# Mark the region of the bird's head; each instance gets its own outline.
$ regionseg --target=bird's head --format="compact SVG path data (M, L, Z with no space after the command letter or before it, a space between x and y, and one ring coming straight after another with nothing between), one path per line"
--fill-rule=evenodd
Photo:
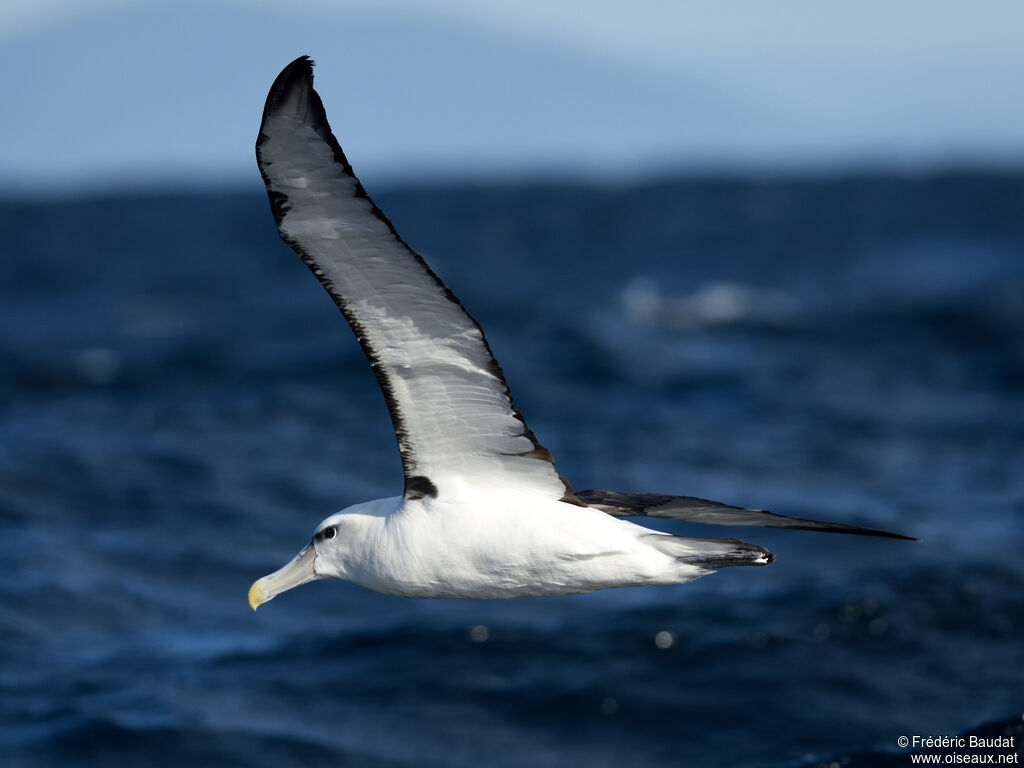
M287 591L311 581L328 577L345 577L339 570L346 538L345 533L352 520L343 512L328 517L320 524L309 543L290 561L278 570L259 579L251 585L248 595L249 604L255 610L262 604Z

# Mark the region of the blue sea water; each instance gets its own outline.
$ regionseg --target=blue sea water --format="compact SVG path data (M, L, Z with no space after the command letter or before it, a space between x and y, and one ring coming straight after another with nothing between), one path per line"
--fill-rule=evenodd
M922 537L920 543L798 532L659 524L680 534L742 536L777 553L770 568L731 568L688 585L505 602L417 601L385 597L339 582L309 584L252 613L245 601L249 583L291 558L324 516L353 502L398 493L402 478L387 413L362 354L334 306L302 264L278 239L264 197L257 188L0 201L0 763L6 766L754 766L910 764L900 735L1014 734L1020 748L1024 681L1024 174L663 179L621 187L576 183L418 186L380 190L376 200L482 324L529 424L576 487L684 493L792 514L880 527Z

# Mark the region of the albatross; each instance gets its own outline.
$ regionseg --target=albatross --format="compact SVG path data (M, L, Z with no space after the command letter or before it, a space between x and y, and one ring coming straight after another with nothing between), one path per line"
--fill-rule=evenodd
M509 387L479 324L420 255L411 249L365 191L330 128L322 101L313 87L313 61L304 55L282 70L269 91L256 144L256 157L280 235L307 265L337 305L356 336L383 392L396 436L404 478L402 495L356 504L326 518L296 557L278 570L254 582L247 597L253 609L288 590L317 579L336 577L385 594L418 598L506 598L566 595L618 587L683 584L727 566L765 566L775 559L768 549L733 538L691 538L655 531L625 518L650 517L728 526L758 526L901 538L909 537L865 527L797 518L687 496L572 489L513 403Z

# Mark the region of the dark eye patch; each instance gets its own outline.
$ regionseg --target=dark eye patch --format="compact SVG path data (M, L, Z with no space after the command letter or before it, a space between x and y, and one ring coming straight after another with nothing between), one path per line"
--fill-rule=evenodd
M335 526L330 526L320 531L317 538L326 539L332 539L337 535L337 530Z

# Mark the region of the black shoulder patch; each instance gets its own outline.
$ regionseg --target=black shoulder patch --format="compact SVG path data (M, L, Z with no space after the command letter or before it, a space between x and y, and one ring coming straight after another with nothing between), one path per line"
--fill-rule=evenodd
M406 499L411 500L421 499L427 496L435 499L438 495L438 489L426 476L416 475L418 476L407 477L405 481L404 495Z

